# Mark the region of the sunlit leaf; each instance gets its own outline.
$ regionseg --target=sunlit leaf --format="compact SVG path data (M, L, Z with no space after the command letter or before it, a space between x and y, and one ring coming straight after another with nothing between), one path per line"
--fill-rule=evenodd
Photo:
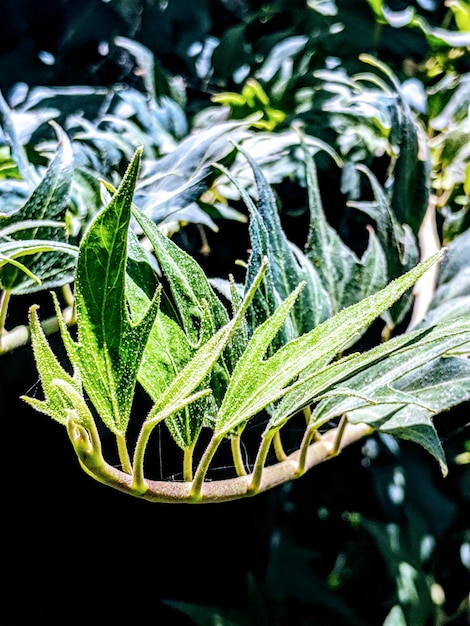
M256 329L243 355L240 359L234 371L218 415L216 431L227 432L244 423L251 417L286 394L292 381L305 370L321 369L327 365L339 351L388 308L428 269L443 255L439 254L430 258L401 277L393 281L382 290L356 304L344 309L306 334L288 343L268 358L264 358L268 345L293 306L293 298L297 296L297 291L293 292L267 321Z
M130 414L137 374L149 333L158 310L159 298L154 296L147 310L139 315L137 321L131 320L126 302L125 283L128 232L130 222L132 199L138 172L140 152L138 151L112 201L93 221L82 242L78 261L75 291L78 323L78 343L69 355L72 362L78 367L86 390L104 422L115 433L122 436L125 432Z

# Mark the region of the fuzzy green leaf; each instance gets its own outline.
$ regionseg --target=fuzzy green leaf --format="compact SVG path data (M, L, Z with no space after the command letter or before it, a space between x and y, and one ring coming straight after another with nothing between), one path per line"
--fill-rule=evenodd
M344 346L349 344L358 334L387 309L429 269L443 254L439 253L431 257L388 285L384 289L360 302L343 310L308 333L290 342L277 351L273 356L263 360L273 332L277 327L282 314L277 312L261 326L257 329L235 369L218 415L216 431L225 433L244 423L252 416L279 399L289 391L289 385L298 375L307 370L311 371L325 367ZM282 312L292 304L291 295L280 307Z
M362 354L358 353L346 356L331 363L322 368L307 368L300 379L296 382L277 405L267 426L266 432L279 429L297 412L316 401L325 394L332 390L340 383L349 388L347 381L350 377L368 367L381 361L403 347L411 346L428 331L421 330L394 338Z
M138 380L154 402L158 401L179 373L194 356L196 349L189 341L186 333L178 321L165 313L164 309L172 311L170 304L166 305L164 293L162 296L162 302L146 344L138 374ZM156 274L149 264L147 256L134 234L130 230L126 282L126 291L131 314L136 316L150 306L151 296L155 291L157 284ZM208 411L209 398L203 398L194 402L166 420L166 424L177 444L183 449L190 447L199 432Z
M213 290L202 269L192 258L161 233L157 226L152 222L138 209L134 209L134 215L140 226L151 243L163 275L169 286L175 308L162 306L168 310L168 316L161 311L152 330L139 374L139 380L155 402L160 397L164 386L171 382L195 354L197 349L209 339L222 327L228 323L229 319L226 309ZM207 382L212 391L212 397L202 399L185 408L183 413L174 415L166 423L176 442L183 448L191 446L203 423L213 414L221 401L237 356L237 351L228 345L223 354L214 367Z
M222 326L228 322L228 316L224 306L214 292L203 271L198 263L163 234L154 223L139 210L134 209L134 216L152 245L162 272L169 285L180 321L190 343L196 348Z
M255 292L258 288L266 270L268 260L265 260L249 291L236 312L233 318L205 343L197 351L191 360L178 375L157 402L148 416L148 421L155 425L176 411L173 407L183 405L199 385L204 381L215 365L226 347L243 321L247 310L253 298Z
M278 340L280 345L309 330L329 316L331 312L327 293L322 285L315 269L302 252L288 240L282 228L274 195L265 177L257 164L245 150L238 148L248 162L254 174L258 192L258 199L255 204L249 195L227 171L221 168L236 187L250 212L250 236L251 252L245 282L245 290L250 286L265 257L269 260L269 266L263 284L256 294L248 316L252 327L256 326L272 315L281 302L295 289L300 282L305 282L305 286L294 305L290 316L280 334Z
M76 288L75 292L77 309L78 343L69 354L71 361L79 368L85 389L104 422L112 432L121 435L125 433L129 418L137 374L151 328L158 310L159 300L157 293L146 311L138 315L136 323L130 317L126 302L125 282L128 232L131 216L131 207L140 161L140 150L138 150L125 175L120 186L109 205L97 215L82 241L77 265Z
M341 414L347 413L350 421L355 423L364 422L378 430L417 442L430 451L436 457L445 473L445 461L440 443L431 420L434 414L447 410L453 406L470 398L470 365L467 359L443 357L470 340L470 320L468 316L430 329L420 339L388 355L387 344L380 346L373 351L373 356L387 356L378 363L361 370L361 361L368 360L368 353L360 356L355 363L358 373L347 378L347 390L342 398L338 393L342 389L334 387L332 393L334 397L323 399L312 414L311 423L318 426Z
M64 370L51 350L38 319L37 313L38 305L30 308L29 318L33 351L45 398L44 400L25 396L21 398L37 410L49 416L63 425L67 423L68 415L67 411L73 408L53 382L57 380L67 381L78 393L82 390L79 378L79 373L76 369L72 377Z

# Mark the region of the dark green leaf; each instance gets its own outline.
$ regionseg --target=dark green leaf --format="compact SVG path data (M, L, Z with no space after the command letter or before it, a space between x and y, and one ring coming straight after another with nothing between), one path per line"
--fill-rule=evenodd
M343 308L358 302L372 293L385 286L387 280L386 261L383 249L374 233L370 230L368 247L360 260L342 241L337 233L328 223L323 209L314 160L305 148L306 169L309 197L310 219L310 226L306 249L307 257L316 269L322 281L324 289L330 299L332 312L337 313Z
M41 240L50 242L50 253L46 255L39 252L22 261L27 268L41 281L41 285L19 269L10 265L0 269L0 285L15 294L28 293L42 289L58 287L73 280L75 268L75 254L62 253L60 244L66 244L68 238L65 227L65 217L68 206L73 170L73 152L68 138L60 128L56 127L60 142L56 155L50 164L44 177L25 204L15 212L1 220L0 239L3 249L12 241L17 241L20 245L29 241ZM36 224L29 228L23 226L29 223ZM2 231L9 233L2 237ZM50 225L55 222L59 224L55 226ZM54 241L59 244L54 247Z
M336 416L347 413L349 420L355 423L364 422L379 430L420 443L437 458L444 472L446 468L443 452L432 422L434 414L447 410L470 397L470 365L466 359L442 358L470 340L470 320L468 316L433 328L419 340L401 348L376 365L372 365L346 380L344 392L339 387L332 392L335 396L322 401L312 414L312 423L321 424ZM387 343L373 351L387 352ZM367 357L367 353L358 358L358 362Z
M466 315L470 310L470 231L466 231L454 239L448 246L448 252L439 270L436 290L423 324L427 326L432 324Z
M249 313L250 324L253 328L272 315L281 302L303 281L305 285L284 328L277 339L281 345L311 329L326 318L330 312L328 297L314 268L302 252L287 239L281 225L275 200L272 191L258 165L243 149L239 148L253 171L258 191L258 199L256 204L231 176L226 172L238 189L250 212L250 234L251 252L245 282L245 290L250 286L265 257L269 260L269 267L260 290L256 294Z

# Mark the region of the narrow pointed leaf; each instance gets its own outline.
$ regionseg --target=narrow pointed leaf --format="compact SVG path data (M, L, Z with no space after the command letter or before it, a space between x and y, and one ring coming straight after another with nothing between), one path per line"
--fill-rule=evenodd
M247 126L247 121L233 121L222 124L218 124L210 128L189 135L167 154L154 162L147 162L137 189L135 200L136 205L153 221L157 222L186 207L199 198L202 192L207 186L206 180L212 172L212 164L224 158L234 149L229 140L229 136L232 140Z
M427 331L421 331L400 336L392 339L364 353L352 354L330 363L324 367L307 369L304 376L296 382L277 405L267 426L266 431L280 428L297 412L316 401L325 394L335 389L337 385L343 384L349 388L349 378L389 356L402 348L413 346L417 339L425 335Z
M284 299L293 291L300 282L305 282L305 286L295 304L290 317L279 337L279 345L311 329L326 318L331 313L327 294L322 286L316 271L302 252L287 239L282 227L273 193L265 177L257 164L245 150L238 148L248 162L253 172L258 190L258 198L256 203L229 173L221 168L237 188L250 212L250 235L251 251L245 283L245 289L250 285L265 257L269 259L269 267L263 285L255 297L251 310L252 326L258 325L270 316Z
M416 118L403 94L399 81L387 65L370 55L362 54L361 60L379 69L389 78L396 92L393 113L392 140L395 148L399 153L393 169L392 182L391 207L399 223L409 225L415 236L417 236L429 202L431 173L431 163L429 151L425 141L419 141L418 126Z
M386 273L388 280L394 279L415 265L419 256L416 240L408 224L401 225L397 220L393 212L383 189L377 179L367 167L360 165L356 168L366 175L371 185L375 200L375 210L374 215L377 225L377 235L386 257ZM397 303L391 309L386 316L387 323L392 328L401 321L411 305L412 299L412 294L408 293Z
M214 292L203 271L199 264L161 232L155 224L139 210L134 209L134 216L152 245L162 271L169 285L181 322L189 341L196 347L209 336L228 322L228 316L225 308ZM208 308L211 317L205 319Z
M377 293L354 305L343 310L308 333L290 342L272 356L263 361L264 354L257 348L263 346L262 336L265 332L269 337L272 330L268 320L265 324L257 329L235 369L218 416L217 431L228 432L286 394L293 379L306 370L311 371L325 367L342 348L350 343L358 334L397 300L428 269L441 257L443 253L437 253Z
M323 400L312 414L312 424L321 425L336 416L346 413L351 423L364 422L381 431L414 441L428 449L437 459L445 472L445 464L441 446L432 422L433 416L470 398L470 365L467 359L445 356L470 339L470 320L463 319L437 326L415 343L389 355L386 359L348 378L347 387L357 394L368 398L377 406L369 406L358 397L340 398L336 397Z
M188 337L181 325L173 318L165 314L161 305L148 337L138 375L138 380L154 402L158 401L173 381L195 354L196 348L189 342ZM136 317L150 306L152 296L157 286L156 275L135 235L129 231L129 248L127 265L126 290L129 305L132 316ZM198 434L207 415L210 398L205 397L191 403L180 412L167 419L166 423L176 443L183 449L190 447Z
M83 383L88 394L106 425L116 434L124 434L128 423L137 374L152 325L158 310L159 299L156 294L146 312L138 316L136 324L130 318L126 303L125 283L128 231L131 215L131 207L140 161L140 151L138 149L117 192L110 203L93 221L82 242L77 266L76 289L76 299L78 327L78 341L75 358L72 354L71 359L79 362Z
M148 420L155 424L159 422L163 413L168 414L172 406L181 405L205 379L217 362L229 342L233 337L239 327L243 323L246 312L261 281L266 270L267 261L265 261L253 283L233 318L205 343L197 351L191 360L179 374L157 402L149 415Z
M195 354L197 349L209 339L222 327L228 323L229 318L225 307L217 296L198 263L160 232L157 226L138 209L134 209L134 215L153 248L163 275L170 289L175 311L168 316L162 311L158 316L151 333L139 374L139 380L156 402L163 391L157 391L156 379L168 386ZM228 379L240 352L229 344L219 359L214 365L206 384L212 389L212 395L190 404L181 414L176 414L165 422L178 445L184 448L190 447L205 421L209 420L213 417L226 389ZM163 372L163 378L159 377L158 371Z
M425 366L468 340L470 336L470 319L468 319L417 331L419 333L424 332L422 338L392 353L388 353L387 359L379 364L369 366L354 375L350 371L347 386L351 389L372 399L378 394L383 393L383 389L395 387L396 381L417 371L424 371ZM333 417L361 406L361 400L356 398L325 399L312 414L312 422L320 425ZM386 355L389 341L370 352L373 356L378 356L382 353ZM424 390L430 379L424 377L421 381ZM358 362L367 358L368 352L359 358Z
M10 146L11 152L14 160L22 177L27 181L35 182L37 177L34 169L28 161L24 147L21 143L12 117L12 113L3 95L0 90L0 126Z
M230 431L234 427L245 422L250 417L264 408L271 402L277 399L276 395L282 388L282 384L275 378L268 378L267 371L275 377L285 378L272 367L273 360L282 350L280 350L267 360L263 361L269 346L284 323L293 307L303 285L302 283L296 290L287 297L271 316L260 326L256 329L246 349L234 371L217 418L217 424L216 429L220 432ZM232 424L230 418L236 418L237 424ZM289 376L285 382L289 381L293 376Z
M57 380L65 380L79 393L81 388L77 370L72 377L62 367L52 351L39 322L37 314L37 305L30 308L29 318L33 351L44 394L44 400L25 396L22 398L37 410L49 416L65 426L68 418L68 412L73 406L65 401L64 397L53 383Z

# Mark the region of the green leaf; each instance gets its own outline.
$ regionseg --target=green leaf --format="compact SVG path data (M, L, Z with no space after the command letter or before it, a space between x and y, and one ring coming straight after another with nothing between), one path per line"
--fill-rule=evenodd
M266 432L279 429L296 413L307 406L318 401L323 396L340 384L349 390L354 395L348 384L348 379L368 367L382 361L402 348L414 345L417 340L426 334L426 329L394 338L362 354L356 353L347 356L330 363L322 368L307 368L300 379L296 382L277 405L267 426ZM347 395L346 391L338 395Z
M273 356L263 360L267 348L282 319L293 305L292 299L297 295L295 291L268 320L254 332L245 352L237 364L233 374L217 418L216 430L221 433L227 432L244 423L251 417L286 394L293 380L304 371L311 371L325 367L335 355L353 340L365 328L388 308L408 289L441 257L443 253L438 253L417 266L401 277L392 282L379 292L343 310L308 333L290 342L277 351Z
M175 406L183 405L198 386L203 382L218 360L228 344L233 338L239 326L243 323L244 317L256 290L259 286L267 267L267 261L265 261L251 287L236 312L233 318L205 343L197 351L191 360L178 375L157 402L148 416L147 421L155 425L175 412Z
M391 207L399 223L409 225L415 236L417 236L429 202L431 186L430 182L431 168L430 154L426 143L423 139L419 141L417 120L402 93L401 86L389 67L369 55L361 55L361 60L366 62L381 70L390 80L396 90L397 103L393 110L393 121L391 141L398 154L391 177L392 186L391 201Z
M70 254L68 245L61 249L67 242L67 234L65 228L65 216L68 206L73 170L73 154L69 139L59 127L55 126L60 142L56 155L49 165L45 176L22 207L1 220L0 239L3 255L9 242L18 242L18 246L24 245L28 250L27 254L31 254L34 244L30 245L30 241L40 240L37 244L49 243L49 254L43 255L40 250L22 262L36 278L40 280L41 289L54 288L73 281L75 266L75 254ZM15 294L29 293L38 290L37 280L33 280L28 274L16 267L9 265L0 269L0 285Z
M231 76L240 67L245 63L250 62L250 56L246 50L246 43L245 39L246 25L242 23L227 29L213 53L212 58L212 64L214 72L217 76Z
M179 325L160 311L157 317L147 344L138 377L139 381L155 403L159 402L162 396L180 373L193 357L196 351L189 345L186 335ZM168 418L165 423L176 443L183 449L190 448L197 437L203 425L216 410L212 407L214 399L209 396L196 401ZM202 381L207 388L210 384L210 379Z
M318 426L339 415L347 413L350 421L354 423L364 422L378 430L417 442L433 454L445 473L446 467L443 452L432 422L434 415L470 398L470 363L466 359L443 357L470 340L470 318L468 317L433 327L419 339L391 353L385 344L372 351L372 356L387 356L378 363L361 370L370 353L366 353L357 359L355 364L359 372L347 378L346 387L341 397L341 387L333 387L334 397L324 399L312 413L311 423Z
M44 289L41 279L37 276L24 264L16 259L49 252L64 255L68 255L75 259L78 255L78 249L74 246L68 244L51 241L35 240L29 241L23 240L21 241L12 241L0 242L0 269L5 266L10 265L19 271L24 273L31 281L37 283L41 289ZM35 291L37 287L30 287L29 292ZM4 287L0 281L0 286Z
M278 361L275 357L286 350L286 346L278 351L275 355L263 362L263 358L275 336L286 321L303 286L302 284L288 296L268 319L256 329L233 373L217 417L216 431L221 432L229 432L263 409L281 395L283 385L290 381L296 373L291 374L289 369L279 372L277 368ZM292 364L286 362L287 366L292 368Z
M214 292L202 269L199 264L161 232L155 224L141 211L134 209L133 214L151 244L161 269L169 286L176 308L180 322L191 345L196 348L221 327L228 322L228 315L224 306Z
M34 184L37 178L36 172L29 162L26 155L24 148L19 139L17 131L12 116L11 111L3 95L0 90L0 125L10 146L13 159L16 164L21 175L26 181L30 181Z
M162 302L146 344L138 374L138 380L154 402L158 401L176 377L196 353L196 347L190 343L187 335L179 322L173 317L165 313L163 309L171 309L171 305L165 303L165 294L162 294ZM139 243L136 236L130 230L126 283L126 292L132 316L148 309L151 302L151 296L155 291L157 284L156 276L148 261L147 255ZM183 449L190 447L197 436L208 412L209 398L202 398L186 407L179 413L167 419L166 423L176 443Z
M386 261L384 253L374 232L370 229L368 246L361 260L342 241L335 230L328 224L323 208L318 183L315 162L308 151L304 148L309 199L310 219L310 225L306 249L307 257L315 268L319 275L330 300L332 312L336 313L345 307L354 304L385 286L387 280Z
M373 214L377 225L377 236L385 254L386 262L386 275L388 280L394 279L415 265L419 257L418 247L415 238L407 224L399 224L386 197L383 189L376 178L369 169L364 166L360 165L356 168L365 174L369 179L375 199L375 210ZM383 316L389 328L394 328L404 317L410 308L412 300L412 293L408 292Z
M33 351L45 398L44 400L23 396L22 399L35 409L49 416L63 425L66 425L68 418L68 410L73 408L54 383L58 380L66 381L79 394L81 390L79 372L75 369L72 377L64 370L51 350L38 319L37 313L38 305L33 305L30 310L29 317Z
M250 236L251 252L245 282L245 291L250 286L265 258L270 261L263 284L255 296L249 314L249 326L254 327L272 315L281 302L297 287L300 282L304 282L305 286L295 303L288 321L277 340L280 345L309 330L329 316L330 310L327 293L322 286L315 269L301 251L287 239L282 227L273 193L259 166L246 151L238 147L239 152L246 158L253 172L258 190L258 199L256 204L228 171L223 170L240 193L250 212Z
M147 310L139 313L137 321L131 319L126 303L125 282L128 232L131 216L131 205L139 168L141 150L138 150L110 204L96 216L82 241L78 260L75 292L77 313L78 343L72 350L68 347L70 360L79 368L85 389L105 424L117 435L123 435L127 428L137 375L146 343L159 306L159 291L155 294Z
M176 213L198 199L207 186L206 180L211 175L213 163L224 158L234 149L229 140L229 133L232 140L247 124L243 122L222 123L189 136L179 143L171 152L160 159L155 161L146 160L145 167L135 195L135 203L153 222L158 222Z
M168 316L161 311L151 332L138 379L155 402L159 399L163 391L163 386L168 385L191 359L199 348L230 320L226 309L213 290L202 269L198 263L166 237L141 211L134 209L134 216L152 245L162 273L170 289L175 308L167 307ZM165 422L176 442L183 448L190 447L205 421L209 420L222 400L231 373L239 354L235 343L226 348L210 374L210 378L205 383L212 389L212 396L198 401L185 408L183 413L174 415Z

